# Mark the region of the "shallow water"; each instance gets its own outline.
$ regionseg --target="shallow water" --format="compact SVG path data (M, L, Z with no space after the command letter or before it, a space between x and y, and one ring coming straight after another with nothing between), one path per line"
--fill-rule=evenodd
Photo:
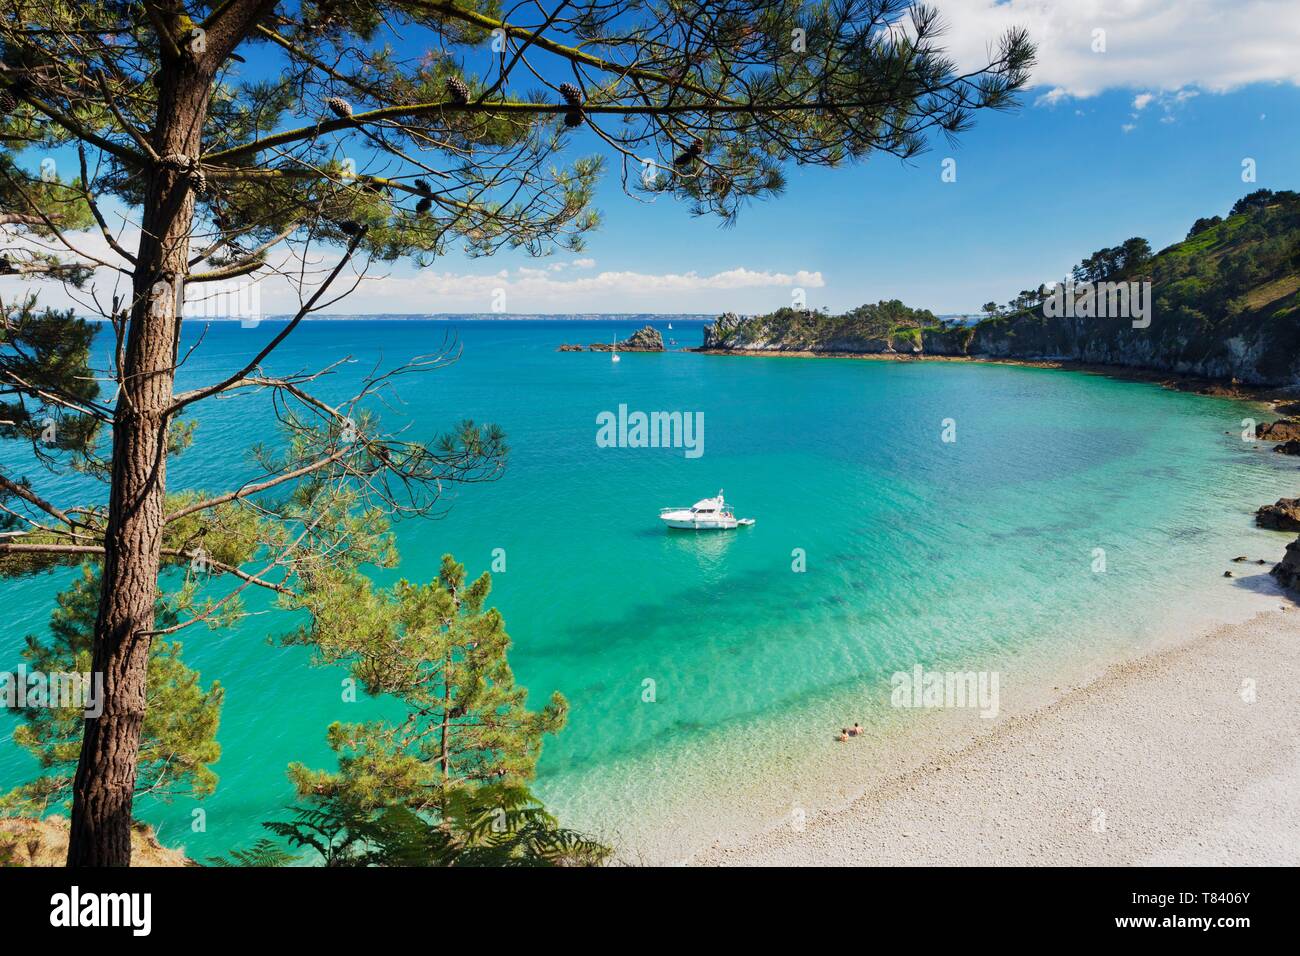
M402 565L382 578L429 579L448 550L477 574L504 548L506 572L495 575L493 597L513 638L512 665L537 704L559 689L573 706L568 729L546 744L537 788L569 824L589 827L655 856L643 842L689 813L694 829L707 833L715 800L821 747L844 720L881 727L898 715L889 706L889 676L914 665L978 671L1019 656L1104 655L1143 648L1178 622L1249 606L1262 578L1222 579L1232 555L1276 559L1288 536L1253 529L1250 511L1296 489L1296 462L1240 440L1247 405L1077 373L987 365L645 354L555 353L560 342L608 341L635 331L627 322L307 322L276 355L275 368L286 372L355 356L321 391L340 399L361 371L434 350L453 332L464 352L453 367L401 382L402 404L384 414L409 419L411 435L429 435L466 417L501 425L512 448L505 478L458 491L445 518L398 525ZM249 843L293 799L283 769L293 759L325 766L325 726L374 712L372 703L343 704L339 670L312 668L303 650L268 647L265 638L286 628L284 617L264 613L229 631L184 631L186 660L226 687L219 790L205 802L206 832L192 832L193 801L140 805L138 812L199 857ZM202 407L196 447L169 468L173 487L223 488L252 475L245 448L275 434L266 398L247 396ZM598 448L596 417L622 404L631 410L703 412L704 454L692 459L683 448ZM23 635L43 630L55 591L70 571L0 583L8 613L0 635L4 665L13 663ZM255 330L217 323L182 371L181 388L212 380L255 352L279 327L267 322ZM715 494L720 487L755 527L724 533L667 532L658 525L657 509ZM32 774L32 761L7 742L0 749L0 784L10 786ZM26 465L19 469L61 502L77 491L75 480L48 481ZM657 324L685 346L699 342L699 324ZM0 452L6 470L22 459L9 447ZM956 441L943 442L945 419L953 419Z

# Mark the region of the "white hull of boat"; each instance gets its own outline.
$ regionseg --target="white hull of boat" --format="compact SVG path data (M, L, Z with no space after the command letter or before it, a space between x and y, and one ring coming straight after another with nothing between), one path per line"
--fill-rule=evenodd
M688 513L681 517L666 515L661 515L661 519L670 528L684 530L726 530L733 529L739 526L741 522L736 519L711 518L699 520L692 518Z

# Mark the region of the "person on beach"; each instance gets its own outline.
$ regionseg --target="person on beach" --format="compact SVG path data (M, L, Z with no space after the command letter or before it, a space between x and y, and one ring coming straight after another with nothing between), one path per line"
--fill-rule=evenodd
M847 728L842 728L841 732L838 739L841 742L847 742L849 739L849 732Z
M849 731L850 735L855 737L863 734L864 732L858 723L855 722L852 729Z

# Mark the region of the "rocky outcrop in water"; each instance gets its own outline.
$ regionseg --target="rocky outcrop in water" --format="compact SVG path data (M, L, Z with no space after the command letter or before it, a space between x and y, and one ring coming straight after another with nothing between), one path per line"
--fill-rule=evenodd
M663 352L665 349L661 333L652 326L647 325L624 340L616 344L606 343L594 343L589 346L591 351L609 352L615 350L622 352Z
M647 325L624 340L616 343L593 343L585 348L597 352L608 352L616 350L620 352L664 352L665 348L661 333L652 326ZM556 350L562 352L584 352L584 346L575 344L562 344Z
M783 308L765 316L743 317L728 312L704 329L702 349L706 351L782 352L803 352L837 354L878 354L919 355L927 350L924 340L925 331L939 322L931 312L907 307L898 299L862 305L841 316L833 316L810 309Z
M1300 531L1300 499L1279 499L1275 504L1262 506L1256 513L1256 523L1259 527L1272 530L1287 531Z

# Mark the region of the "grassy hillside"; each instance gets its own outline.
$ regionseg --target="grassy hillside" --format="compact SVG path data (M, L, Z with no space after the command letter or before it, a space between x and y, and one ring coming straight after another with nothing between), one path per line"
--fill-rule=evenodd
M1044 311L1041 294L979 324L968 354L1060 358L1173 371L1262 384L1300 384L1300 194L1260 191L1239 200L1228 217L1197 220L1187 238L1150 257L1111 271L1096 269L1099 252L1075 268L1075 276L1090 281L1150 281L1154 300L1151 327L1136 330L1128 319L1049 317Z

